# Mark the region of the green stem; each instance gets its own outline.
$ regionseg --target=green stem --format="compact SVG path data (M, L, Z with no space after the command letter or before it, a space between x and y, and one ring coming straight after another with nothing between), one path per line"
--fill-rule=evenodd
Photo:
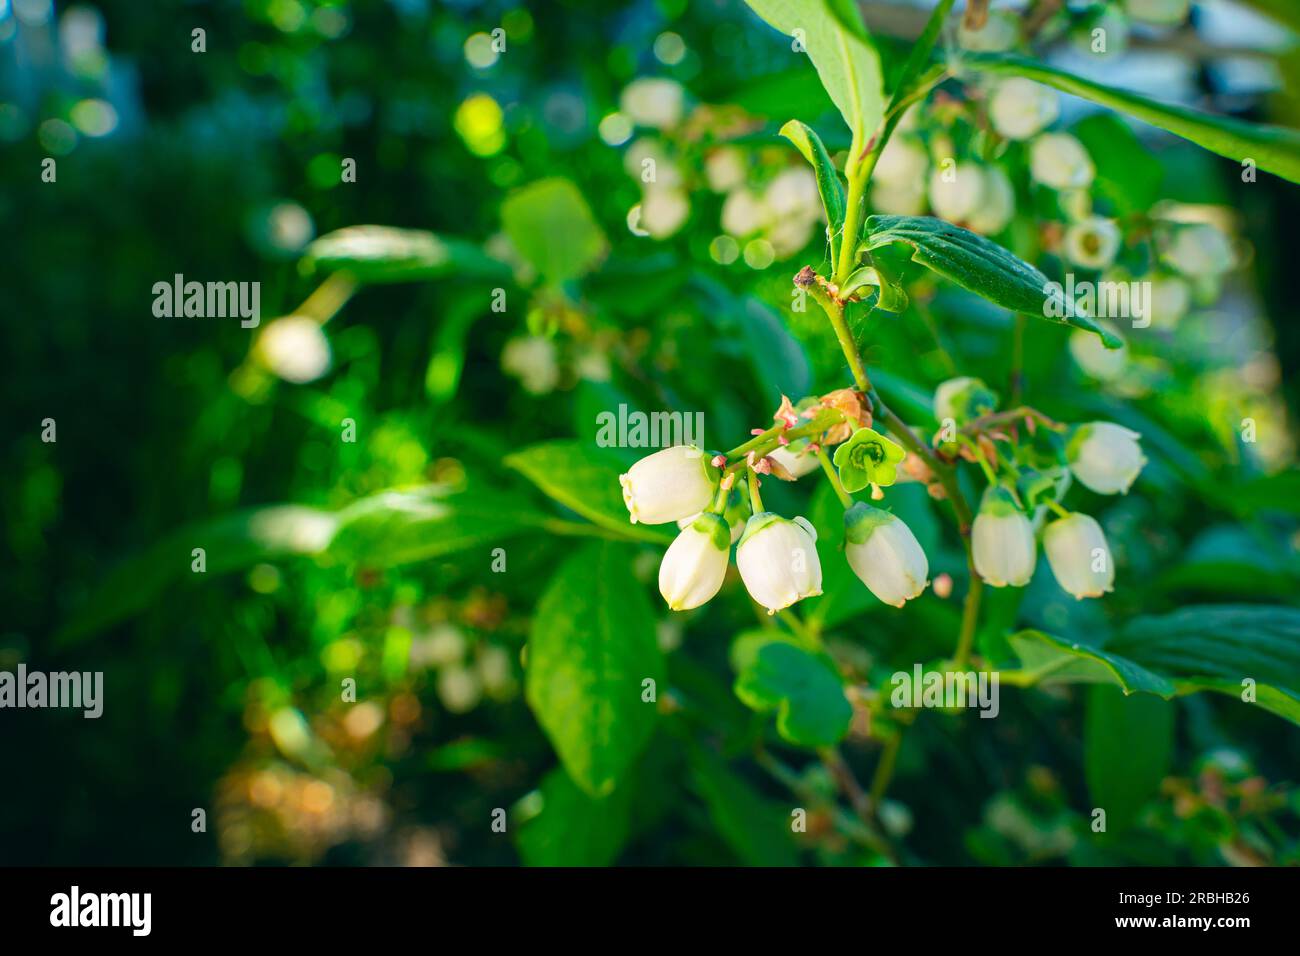
M902 730L900 729L886 742L872 780L870 795L870 806L873 812L878 816L881 803L892 777L896 764L896 759L902 742Z
M853 500L845 490L831 461L824 449L819 449L818 458L823 469L829 480L832 487L844 508L849 509L853 504Z
M979 607L983 589L983 581L976 572L972 561L970 565L970 586L963 605L963 612L957 648L954 657L954 670L964 670L972 649L978 618Z
M874 165L874 160L865 166L857 161L857 143L851 147L850 157L846 166L846 177L848 181L847 202L845 220L840 242L840 254L833 280L837 287L842 286L852 271L857 252L858 236L866 182Z
M729 459L744 455L766 442L780 435L786 426L782 422L764 431L744 443L724 453L725 457Z
M1068 518L1072 514L1058 502L1054 500L1048 499L1045 503L1059 516L1063 518Z
M843 303L833 298L821 287L814 284L810 289L814 299L820 304L830 320L844 355L849 364L858 391L869 392L872 388L859 350L846 321Z
M843 417L843 413L836 409L827 409L820 413L807 424L788 430L780 425L763 433L739 448L744 450L739 454L747 454L752 451L758 458L763 456L781 445L780 438L784 436L787 442L820 434ZM747 466L747 460L741 459L727 466L726 473L736 473ZM729 459L735 455L734 451L726 455Z
M754 515L761 513L764 509L759 489L759 481L757 473L751 468L748 472L748 479L751 503Z

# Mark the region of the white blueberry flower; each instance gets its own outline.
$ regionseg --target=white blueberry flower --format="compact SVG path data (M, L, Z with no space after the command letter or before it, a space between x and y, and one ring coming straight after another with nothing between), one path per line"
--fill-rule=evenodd
M1187 283L1178 277L1170 275L1152 279L1151 294L1151 316L1153 324L1162 328L1173 328L1187 312L1191 302L1191 291Z
M717 477L707 455L695 446L683 445L665 448L639 460L620 479L625 503L629 510L632 523L660 524L674 521L703 510L713 500Z
M682 530L664 554L659 571L658 582L661 595L672 610L687 610L701 606L715 596L721 587L727 570L731 541L730 530L726 520L716 513L702 512L692 524Z
M737 564L742 580L752 598L772 614L804 598L821 594L822 574L815 545L816 533L811 524L801 517L790 520L770 512L762 512L750 517L737 549Z
M891 513L862 502L857 502L845 512L846 558L853 571L872 593L885 604L900 607L923 592L928 582L928 560L910 528L900 519Z
M1110 422L1093 422L1077 427L1068 441L1066 452L1070 470L1081 483L1093 491L1102 494L1126 493L1146 463L1139 442L1141 437L1139 433Z
M1124 0L1125 11L1134 19L1161 26L1176 26L1181 24L1187 19L1191 0Z
M966 224L971 230L986 235L993 235L1002 231L1010 223L1015 211L1015 201L1014 190L1009 179L1001 168L991 166L983 169L983 198L981 204L968 216Z
M1199 223L1178 227L1163 254L1164 260L1186 276L1193 278L1204 276L1217 276L1232 269L1235 263L1235 255L1228 239L1220 230L1209 224Z
M620 99L620 111L638 125L662 129L675 126L680 121L683 111L684 92L682 86L674 80L664 78L644 77L633 81L622 92Z
M281 379L294 384L302 384L316 380L328 371L331 363L330 345L318 321L305 316L292 315L273 320L266 325L256 342L256 354L263 365Z
M997 397L980 378L963 376L943 381L935 390L933 404L934 417L941 423L950 418L956 423L980 417L995 410L997 406Z
M1024 586L1032 578L1036 564L1036 545L1032 524L1016 504L1010 493L999 487L991 486L985 493L972 527L972 548L975 570L985 582L995 587Z
M990 118L995 129L1003 136L1012 140L1026 140L1040 132L1056 120L1059 114L1058 94L1049 87L1021 77L1013 77L999 84L992 97L989 107Z
M1120 231L1114 220L1096 216L1091 216L1068 226L1064 238L1064 251L1067 258L1076 265L1094 269L1104 269L1113 263L1120 246Z
M1052 522L1045 529L1043 538L1044 550L1054 576L1061 587L1078 599L1099 597L1113 589L1114 569L1109 548L1100 525L1089 515L1073 513L1068 516Z
M904 183L896 185L878 181L873 177L871 192L871 203L874 210L882 214L901 215L920 215L924 213L927 205L926 188L924 179L917 183Z
M1054 189L1064 189L1088 186L1094 178L1096 168L1086 150L1077 138L1067 133L1046 133L1035 138L1030 149L1031 174L1035 180Z

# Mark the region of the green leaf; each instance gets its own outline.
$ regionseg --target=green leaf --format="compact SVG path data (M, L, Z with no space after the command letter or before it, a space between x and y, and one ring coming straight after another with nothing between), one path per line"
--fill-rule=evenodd
M788 330L778 314L767 304L753 297L745 297L739 316L743 337L764 393L770 397L782 394L799 397L808 393L812 383L812 368L804 347Z
M1035 630L1025 630L1012 635L1007 639L1023 666L1017 682L1035 683L1047 686L1059 684L1086 683L1116 684L1127 694L1143 691L1168 699L1175 694L1175 687L1169 679L1146 669L1126 658L1091 645L1067 640Z
M543 809L519 829L516 841L523 862L529 866L607 866L616 860L629 835L631 802L629 787L622 787L604 798L594 798L576 786L563 770L556 768L545 777L540 788Z
M1105 809L1107 832L1124 830L1135 822L1140 810L1155 795L1172 762L1174 741L1175 709L1171 702L1147 695L1124 696L1113 688L1099 685L1089 689L1085 720L1085 774L1094 807Z
M510 194L502 203L501 212L503 227L518 252L535 267L541 276L551 282L561 282L577 278L592 270L605 255L607 248L606 238L586 201L575 185L567 179L551 178L534 182Z
M734 773L714 754L696 746L690 752L690 785L703 801L715 830L746 866L797 866L799 861L798 849L792 837L790 808L764 798L745 781Z
M526 699L573 781L593 798L611 794L649 741L655 727L656 705L642 701L642 682L648 678L662 685L665 665L656 640L653 611L631 569L631 555L625 547L603 542L580 550L561 566L537 605L527 645Z
M620 465L618 461L599 453L583 442L572 440L557 440L529 446L506 457L505 464L521 473L551 498L597 525L629 539L661 543L672 541L673 531L657 527L631 523L619 484Z
M884 311L896 314L901 313L906 307L908 303L907 295L900 284L886 279L875 267L864 266L851 273L840 290L840 297L846 299L860 289L870 286L876 287L878 293L876 307Z
M1108 348L1119 348L1123 344L1117 335L1081 315L1070 316L1065 298L1058 286L1037 269L985 237L935 217L876 215L868 218L866 248L872 250L897 242L907 243L913 248L912 259L953 281L962 287L1014 312L1096 333ZM1055 315L1047 315L1049 302Z
M780 134L791 141L814 169L831 236L832 262L837 262L846 209L846 198L843 184L821 139L812 128L797 120L791 120L781 128Z
M1186 607L1169 614L1136 618L1102 647L1069 641L1033 630L1010 635L1009 642L1022 663L1022 672L1004 672L1004 678L1017 684L1114 683L1127 693L1146 691L1164 698L1206 690L1221 692L1242 701L1248 679L1260 707L1300 724L1300 609L1282 606L1250 605L1203 605Z
M1162 103L1137 94L1096 83L1029 59L1011 54L970 54L962 58L962 63L977 70L1002 75L1022 76L1130 115L1189 140L1217 154L1239 161L1251 158L1259 168L1300 184L1300 131L1282 127L1251 123L1233 118L1204 113L1178 105Z
M1254 681L1259 706L1300 724L1300 609L1283 606L1253 605L1203 605L1186 607L1169 614L1136 618L1124 627L1107 646L1117 654L1123 654L1144 666L1169 675L1183 694L1203 689L1219 691L1241 700L1245 678Z
M512 277L509 265L487 255L478 245L461 239L439 237L432 232L361 224L322 235L308 246L303 261L303 269L330 271L345 270L363 283L381 283L429 280L446 276L507 281Z
M859 149L866 144L867 138L877 127L883 114L883 96L879 56L870 41L852 0L747 0L748 5L766 22L787 35L800 37L826 90L847 124Z
M506 492L478 489L452 494L444 487L432 485L408 489L384 491L356 502L337 513L338 529L326 552L331 559L378 568L390 567L427 560L492 542L545 524L547 516L533 509L517 506Z
M1129 125L1113 114L1097 113L1085 118L1073 126L1070 132L1080 140L1092 158L1096 168L1095 189L1114 203L1119 213L1146 212L1160 198L1164 172L1161 163L1140 141Z
M194 523L172 534L142 553L128 559L108 575L59 632L56 640L69 642L85 638L141 611L176 582L207 580L209 576L245 569L255 564L297 557L314 557L323 563L340 562L386 567L438 557L546 526L550 516L513 504L506 493L478 487L456 492L438 484L413 488L384 490L336 512L298 505L284 504L252 509ZM203 577L191 573L193 548L204 548L206 569Z
M925 27L915 43L899 75L890 103L890 113L900 106L915 89L918 78L930 59L936 41L954 3L954 0L940 0L932 11Z
M773 639L761 645L743 667L735 683L735 693L748 706L758 711L776 710L777 714L777 729L782 738L794 744L812 747L834 744L847 732L852 716L852 708L845 694L839 673L830 657L782 639Z

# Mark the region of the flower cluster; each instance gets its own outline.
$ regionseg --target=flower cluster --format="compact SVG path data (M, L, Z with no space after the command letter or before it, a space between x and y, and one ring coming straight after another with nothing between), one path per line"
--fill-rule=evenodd
M1054 575L1062 588L1077 598L1096 597L1113 590L1114 566L1103 531L1094 517L1066 510L1058 501L1072 478L1098 494L1126 493L1145 464L1138 433L1109 422L1090 422L1068 430L1028 408L998 414L995 395L978 379L962 378L943 383L935 392L935 414L939 420L963 426L954 438L961 457L979 463L989 481L971 528L972 561L977 574L992 587L1024 586L1032 579L1037 563L1036 523L1050 510L1058 516L1042 530L1043 548ZM1055 437L1043 452L1031 442L1017 443L1012 434L1022 421L1032 435L1041 421ZM1013 445L1009 454L999 454L995 442L1001 440Z
M620 479L631 521L658 524L677 521L680 531L664 555L659 572L659 591L672 610L699 608L719 592L726 575L733 543L738 572L751 597L771 614L822 592L822 571L815 527L803 516L788 518L763 509L758 490L758 474L794 481L820 466L825 467L846 505L844 516L845 558L856 575L880 601L898 607L922 593L928 582L928 559L904 521L885 510L849 499L849 492L893 484L905 451L865 423L871 419L858 392L843 390L793 405L786 398L773 418L779 423L736 451L737 461L729 467L727 456L709 454L694 446L671 446L639 460ZM739 467L749 470L749 489L735 481ZM837 444L833 472L823 446Z

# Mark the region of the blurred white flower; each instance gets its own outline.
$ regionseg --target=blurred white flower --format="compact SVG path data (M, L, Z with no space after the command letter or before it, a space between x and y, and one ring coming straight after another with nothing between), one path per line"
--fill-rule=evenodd
M983 178L982 202L969 216L966 223L967 227L976 232L986 235L993 235L1002 231L1010 223L1015 211L1015 199L1013 186L1004 171L999 167L989 166L980 171Z
M1176 226L1172 238L1163 253L1164 260L1186 276L1196 279L1205 276L1216 277L1232 269L1235 264L1235 255L1228 239L1219 229L1207 223Z
M1006 138L1013 140L1026 140L1040 132L1056 120L1059 113L1059 100L1056 91L1043 85L1021 77L1013 77L1000 83L993 94L989 108L990 118L995 129Z
M929 196L932 208L936 215L953 223L965 223L985 201L985 180L982 169L973 161L963 161L947 168L937 167L930 173Z
M897 187L924 183L929 165L929 157L924 147L911 137L894 135L887 143L878 160L872 175L873 182Z
M504 370L519 380L526 391L535 394L545 394L553 391L559 381L560 373L556 346L551 339L539 336L515 337L507 342L502 351L501 362Z
M989 12L985 24L977 30L968 30L963 21L958 30L958 43L964 49L976 52L1004 52L1016 46L1020 38L1020 20L1013 12L1005 10L994 10Z
M725 233L741 239L758 231L769 221L770 213L761 199L748 189L742 188L730 192L723 204L721 215L721 226Z
M1152 324L1162 328L1173 328L1187 312L1191 301L1191 291L1187 283L1178 277L1169 275L1152 279L1151 307Z
M1091 184L1095 174L1095 167L1086 150L1077 138L1067 133L1048 133L1038 137L1032 142L1030 154L1031 174L1036 181L1055 189L1079 188Z
M705 163L706 176L710 189L718 193L726 193L746 182L748 166L745 153L736 146L723 146L711 151L706 158Z
M268 323L257 340L255 351L262 364L281 379L297 385L317 380L329 370L331 362L331 348L319 322L304 316L293 315L275 319Z
M685 222L690 212L690 203L685 193L678 188L651 188L645 193L641 207L641 227L656 239L666 238L677 232Z
M482 689L478 675L466 667L459 665L454 665L440 669L436 683L436 691L444 707L452 713L461 714L472 710L481 701Z
M1094 269L1104 269L1113 263L1120 245L1120 234L1118 226L1113 220L1094 216L1072 224L1068 227L1064 237L1064 251L1067 259L1077 265Z
M638 125L664 129L674 126L681 120L684 104L684 91L680 84L668 78L644 77L633 81L622 92L620 99L620 111Z
M1128 363L1128 349L1126 344L1117 349L1107 349L1096 334L1081 330L1073 330L1068 340L1068 347L1072 357L1082 370L1090 376L1101 381L1111 382L1121 378ZM1114 330L1113 323L1098 321L1100 325Z

